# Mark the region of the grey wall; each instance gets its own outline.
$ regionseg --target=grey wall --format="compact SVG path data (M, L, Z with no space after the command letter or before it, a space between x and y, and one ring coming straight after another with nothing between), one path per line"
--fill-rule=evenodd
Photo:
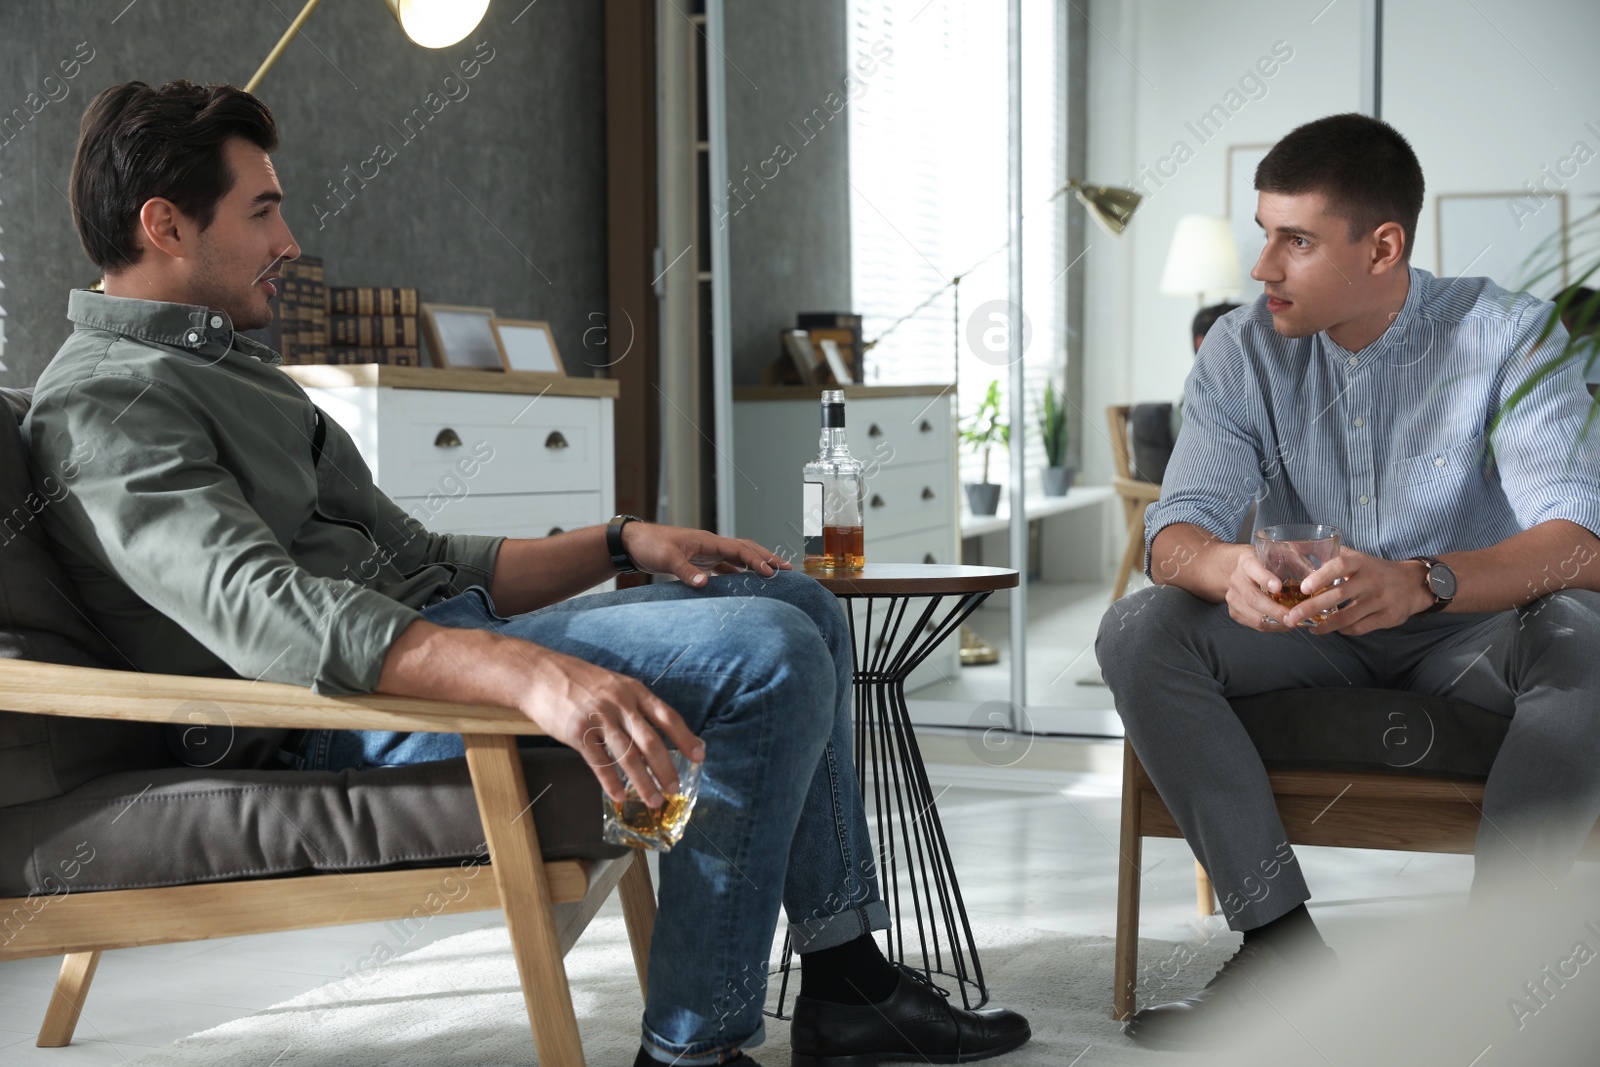
M585 374L583 334L606 309L606 265L602 5L592 0L497 0L478 29L458 46L434 52L411 44L379 0L332 0L321 5L260 87L259 96L275 111L282 141L273 159L286 194L285 214L306 254L324 257L329 284L418 286L425 301L492 306L503 316L550 320L570 374ZM101 89L126 80L245 83L300 6L296 0L7 0L0 8L0 120L12 119L0 138L0 306L6 310L3 385L31 385L70 330L64 316L68 288L90 284L98 276L77 242L66 194L78 123L86 103ZM370 157L381 142L396 154L336 215L327 186ZM456 67L484 41L494 57L468 82ZM68 81L57 68L82 42L94 56ZM399 128L415 107L432 116L410 142ZM423 100L438 93L431 115Z
M724 49L726 53L728 169L743 198L728 195L733 375L736 384L757 384L765 367L781 354L779 330L793 327L797 311L851 311L849 200L845 80L848 64L845 0L727 0ZM713 191L713 202L721 202L726 191Z

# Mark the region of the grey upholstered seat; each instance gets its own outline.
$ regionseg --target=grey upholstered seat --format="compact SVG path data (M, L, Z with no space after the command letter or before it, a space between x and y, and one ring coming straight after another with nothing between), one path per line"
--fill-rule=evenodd
M202 767L185 765L168 747L164 725L0 712L0 897L117 889L312 873L442 864L484 858L484 838L464 758L403 769L326 773L273 769L281 732L210 727L219 756ZM39 527L37 515L71 486L67 479L36 491L28 476L19 426L32 390L0 389L0 617L0 658L20 658L80 666L131 669L95 630ZM602 842L599 787L579 756L567 748L551 747L522 753L537 830L546 859L615 857L625 851ZM177 705L172 721L187 724L193 710ZM62 886L63 863L75 872L69 886Z
M1510 719L1468 703L1403 690L1352 688L1299 688L1229 701L1270 770L1386 771L1395 773L1485 779L1509 727Z

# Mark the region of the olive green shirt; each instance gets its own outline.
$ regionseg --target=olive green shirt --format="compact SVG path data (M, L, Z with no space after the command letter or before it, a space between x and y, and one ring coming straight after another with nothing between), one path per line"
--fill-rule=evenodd
M300 685L331 695L372 692L390 645L427 604L477 584L489 587L502 536L432 534L379 490L350 436L329 418L320 460L313 468L312 446L318 413L305 391L282 371L277 352L234 333L226 314L201 307L123 298L75 289L67 313L75 328L39 379L22 429L36 489L51 472L58 495L39 517L92 619L129 667L152 672L256 679Z

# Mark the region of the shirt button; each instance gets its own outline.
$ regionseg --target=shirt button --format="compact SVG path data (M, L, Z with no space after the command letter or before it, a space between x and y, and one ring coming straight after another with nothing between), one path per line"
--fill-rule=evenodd
M1359 361L1357 356L1350 356L1347 361L1348 365L1353 366L1357 365Z
M1369 502L1369 497L1366 495L1361 495L1358 499L1358 503L1363 506L1367 505Z
M187 340L191 343L197 343L200 339L200 334L196 331L190 331L187 335Z
M1436 467L1443 467L1446 463L1444 456L1436 457L1435 462Z
M1353 425L1358 428L1362 427L1364 424L1364 420L1360 417L1356 417L1353 421Z
M216 328L220 328L223 324L220 316L212 316L210 323L211 327Z

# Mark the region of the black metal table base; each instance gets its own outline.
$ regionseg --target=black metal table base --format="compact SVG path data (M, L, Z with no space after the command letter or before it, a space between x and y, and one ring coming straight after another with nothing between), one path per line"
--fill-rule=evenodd
M854 766L862 789L869 826L875 829L877 880L890 914L890 925L880 941L888 958L921 972L937 986L954 986L964 1007L972 1010L987 1003L989 995L932 790L910 720L904 692L905 679L991 594L987 591L932 597L840 594L850 620L854 666ZM766 1014L785 1019L793 951L786 935L781 960L773 975L780 982L776 1008ZM858 628L852 601L866 600L864 623ZM921 612L909 610L916 601L927 601Z

